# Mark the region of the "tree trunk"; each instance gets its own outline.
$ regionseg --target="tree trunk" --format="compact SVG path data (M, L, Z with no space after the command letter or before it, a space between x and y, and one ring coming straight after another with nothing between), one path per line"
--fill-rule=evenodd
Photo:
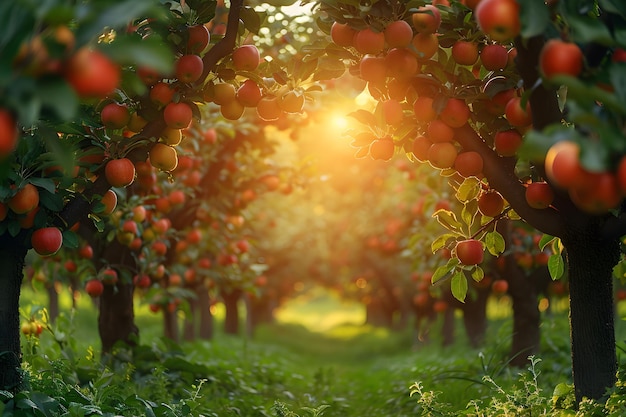
M21 362L22 354L20 344L20 322L19 307L20 293L23 276L23 271L27 249L17 244L15 240L10 238L2 238L0 245L0 285L0 338L0 390L15 392L19 391L22 385Z
M114 285L105 285L104 290L100 298L98 323L98 327L102 346L102 354L106 354L111 352L116 343L121 342L129 346L134 346L138 343L139 331L134 322L133 285L119 282Z
M442 346L451 346L454 342L455 318L455 309L450 305L443 313L442 338Z
M232 334L234 335L239 334L239 317L238 302L242 294L242 291L238 289L234 289L230 291L223 291L221 293L225 307L225 311L224 332L227 334Z
M461 307L463 311L463 319L465 331L470 344L474 348L478 348L483 344L487 327L487 322L486 307L490 292L489 288L477 288L470 293Z
M173 341L178 342L179 340L179 332L178 327L177 314L176 310L172 311L169 310L169 306L166 306L162 309L163 315L164 337Z
M366 324L374 326L382 327L391 328L393 321L393 313L389 311L385 304L381 299L376 297L372 297L371 301L366 305Z
M590 233L572 233L571 237L562 240L567 252L570 293L570 319L572 366L576 399L578 403L584 398L599 399L604 395L607 388L613 387L616 381L617 366L614 325L612 270L619 260L619 247L617 241L606 241L596 238Z
M53 280L46 283L45 287L48 295L48 316L51 323L55 322L59 314L59 295L55 283L56 281Z
M192 297L187 299L189 310L188 312L185 312L185 317L183 327L183 339L186 341L193 341L196 336L196 318L198 314L198 300L194 297Z
M517 367L524 367L528 365L528 357L539 353L540 343L540 321L541 317L538 307L538 294L534 284L530 280L516 262L513 255L507 255L506 264L505 275L509 285L508 292L512 299L513 317L513 330L510 355L510 364Z
M127 282L123 277L124 273L135 271L137 267L135 255L128 248L115 240L108 242L96 239L91 243L95 250L94 263L97 269L114 266L120 280L112 284L105 284L103 293L99 298L99 308L98 327L103 357L111 352L115 345L119 343L131 346L137 346L139 339L139 330L134 321L134 286L132 282ZM73 292L78 289L79 285L75 276L70 279Z
M199 317L200 321L199 328L199 336L201 339L210 340L213 338L214 328L214 323L213 316L210 309L212 307L208 290L201 285L196 293L198 302Z

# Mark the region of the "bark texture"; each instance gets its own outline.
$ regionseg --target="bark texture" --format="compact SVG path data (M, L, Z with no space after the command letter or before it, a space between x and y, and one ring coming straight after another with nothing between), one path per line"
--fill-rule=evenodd
M23 271L27 249L16 244L16 240L8 239L0 239L0 271L3 271L0 275L0 311L0 390L15 392L21 390L22 380L21 362L22 356L20 344L20 327L19 304L21 286L23 278Z
M121 342L129 346L134 346L138 343L139 330L134 322L133 285L119 282L115 285L105 285L103 293L100 298L100 304L98 321L98 325L101 341L103 354L110 353L116 344Z
M614 321L612 269L619 259L618 241L598 239L596 234L581 232L563 240L567 253L570 290L570 317L572 366L576 399L579 403L584 397L600 399L604 396L606 389L615 385L617 368Z

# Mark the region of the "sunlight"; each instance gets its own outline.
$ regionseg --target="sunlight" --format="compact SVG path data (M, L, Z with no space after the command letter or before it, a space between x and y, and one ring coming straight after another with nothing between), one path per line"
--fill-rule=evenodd
M334 116L332 120L332 124L337 128L342 130L342 131L346 129L348 127L349 123L346 117L342 114L338 114Z

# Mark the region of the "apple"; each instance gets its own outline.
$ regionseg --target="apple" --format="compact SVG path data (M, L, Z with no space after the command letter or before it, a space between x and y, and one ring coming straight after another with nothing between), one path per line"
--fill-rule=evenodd
M186 46L189 53L199 54L205 50L210 42L210 33L206 27L201 24L190 26L187 29L187 33L188 37Z
M31 183L27 183L20 189L16 193L13 197L11 197L7 203L8 207L16 214L23 214L29 212L39 205L39 192L37 188Z
M586 170L581 166L579 158L580 148L578 144L572 141L562 140L551 146L547 151L544 163L546 174L549 180L556 185L564 188L568 188L576 185L580 186L584 184L587 176Z
M521 29L519 3L515 0L481 0L475 8L474 15L481 30L493 40L497 42L503 42L508 41L516 37L519 33Z
M113 93L120 83L121 75L119 66L111 61L108 57L101 52L87 47L83 47L76 52L67 62L65 70L65 77L68 82L80 97L105 97Z
M354 37L354 47L362 54L373 54L375 55L383 51L385 44L385 37L384 32L375 32L369 27L364 29L357 32Z
M483 244L479 240L473 239L468 239L460 241L456 244L455 249L456 255L462 265L477 265L483 262L484 256Z
M406 21L402 20L391 21L385 28L384 31L384 35L386 43L389 48L396 48L398 47L403 48L409 46L412 40L413 36L413 31L410 25Z
M171 85L163 82L158 82L154 84L150 90L149 95L150 100L158 106L162 107L170 103L172 100L175 92Z
M131 160L127 158L121 158L117 159L113 159L107 162L105 166L105 176L107 180L112 187L125 187L129 185L134 181L135 173L135 167Z
M438 30L441 23L441 14L438 8L432 5L419 6L417 13L416 12L411 15L413 26L418 32L426 34L433 34Z
M31 243L34 250L41 256L49 256L58 252L62 245L63 241L63 237L61 231L55 227L44 227L34 231L31 237Z
M427 123L433 120L437 117L437 113L433 106L433 98L425 96L420 96L415 100L413 105L414 113L417 118L420 122Z
M503 46L499 44L489 44L484 47L480 53L480 59L483 66L489 71L498 71L502 70L507 66L509 57L507 49Z
M507 130L498 131L494 137L494 147L497 153L501 156L506 157L510 157L514 156L521 145L523 140L521 135L516 129L511 129Z
M102 108L101 115L101 120L103 124L106 128L113 129L120 129L127 126L130 120L131 115L129 110L127 106L123 104L113 102L109 103Z
M232 58L233 64L236 70L241 71L253 71L259 66L260 60L260 55L258 50L255 45L242 45L234 50L232 54Z
M466 178L471 176L482 177L483 166L484 164L482 156L478 152L472 151L465 151L458 154L454 162L454 169L461 175Z
M433 143L428 150L427 154L430 165L435 168L442 169L446 169L454 167L454 162L457 156L458 152L454 144L450 142L441 142L439 143Z
M201 76L203 72L204 65L202 59L198 55L192 54L181 56L177 61L175 65L175 75L181 82L186 83L192 83L198 80Z
M90 279L85 285L85 291L93 298L99 297L103 292L104 290L104 286L102 282L98 279Z
M0 109L0 160L4 158L13 152L17 145L19 134L16 121L12 114L7 109Z
M171 128L176 129L181 129L185 128L189 126L191 122L193 117L193 113L191 107L186 103L182 102L176 103L173 102L166 105L163 114L166 125Z
M466 65L470 66L475 64L477 62L479 54L478 45L474 42L470 41L458 40L453 45L451 49L451 54L455 62L460 65Z
M259 86L255 81L251 79L246 79L242 84L236 91L236 97L239 102L246 107L256 107L262 96L261 90Z
M491 217L495 217L501 214L504 208L504 200L501 194L494 190L490 190L485 192L481 193L478 200L478 208L481 213L486 216Z
M387 74L387 67L385 58L368 54L362 57L359 64L360 78L370 83L382 83L386 80Z
M166 172L170 172L176 168L178 164L178 158L176 150L172 147L168 145L161 143L155 143L150 150L149 155L149 160L151 165L156 168Z
M374 140L370 145L369 151L372 158L376 160L382 160L387 161L391 159L394 155L395 147L392 137L385 137L378 139Z
M335 21L331 26L331 30L330 34L332 40L336 45L344 47L349 47L353 46L354 35L358 32L347 24L346 24Z
M532 122L532 113L529 100L528 102L527 100L524 109L522 106L522 102L521 97L514 97L505 105L505 114L506 118L511 125L515 127L522 127L529 126Z
M568 75L574 77L578 77L582 71L583 67L583 54L581 50L575 43L563 41L559 39L550 39L544 45L540 53L539 60L540 71L544 77L548 80L557 75Z
M495 280L492 284L492 290L495 294L499 294L500 295L505 294L508 290L509 285L507 281L503 279L498 279L500 280Z
M419 67L417 59L413 53L407 48L398 47L389 50L384 58L386 69L386 76L391 77L401 81L398 86L404 89L401 98L403 100L410 85L404 80L408 80L419 72ZM389 91L390 96L392 96L393 86L391 79L387 86Z
M442 121L452 128L459 128L466 124L470 116L470 110L464 99L450 98L447 101L439 116Z
M536 181L538 182L533 182L527 185L525 193L525 197L528 204L532 207L538 209L544 209L550 206L554 199L554 192L551 186L547 182L543 181Z

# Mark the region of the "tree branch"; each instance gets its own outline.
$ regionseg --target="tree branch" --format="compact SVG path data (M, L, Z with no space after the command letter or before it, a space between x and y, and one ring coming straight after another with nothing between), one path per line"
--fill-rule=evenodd
M204 55L203 60L204 67L202 76L200 78L201 82L204 82L210 72L214 71L217 64L221 59L228 55L234 50L238 33L240 14L243 7L243 0L231 0L231 6L228 14L227 27L224 37L218 42Z
M565 225L558 211L552 208L542 209L535 209L529 206L525 198L525 188L514 172L514 165L511 158L504 158L497 155L495 151L490 148L468 123L460 128L455 129L455 138L465 150L477 151L482 157L484 162L483 172L491 187L499 191L512 207L527 223L541 231L553 236L561 236L565 230Z

